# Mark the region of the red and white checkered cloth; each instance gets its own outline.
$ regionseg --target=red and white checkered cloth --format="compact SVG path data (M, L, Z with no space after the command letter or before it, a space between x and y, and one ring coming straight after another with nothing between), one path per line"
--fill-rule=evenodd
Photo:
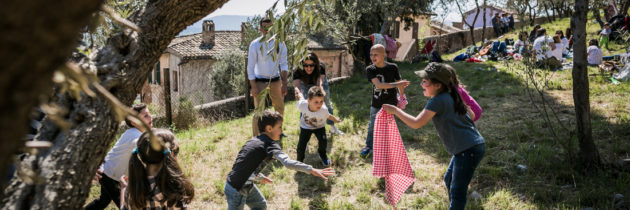
M374 132L373 155L373 176L381 177L385 177L386 195L386 199L388 203L395 207L404 192L415 180L414 174L409 162L394 116L387 113L382 109L377 114L375 119Z

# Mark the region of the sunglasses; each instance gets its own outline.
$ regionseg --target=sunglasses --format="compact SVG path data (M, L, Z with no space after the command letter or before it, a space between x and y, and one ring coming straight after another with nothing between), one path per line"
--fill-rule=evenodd
M304 69L305 68L310 67L315 67L315 64L303 64Z

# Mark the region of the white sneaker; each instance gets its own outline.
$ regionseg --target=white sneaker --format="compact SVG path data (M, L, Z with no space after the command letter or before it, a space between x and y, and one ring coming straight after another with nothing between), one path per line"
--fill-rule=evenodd
M335 126L337 125L332 125L330 129L330 132L333 134L342 135L346 134L340 130Z

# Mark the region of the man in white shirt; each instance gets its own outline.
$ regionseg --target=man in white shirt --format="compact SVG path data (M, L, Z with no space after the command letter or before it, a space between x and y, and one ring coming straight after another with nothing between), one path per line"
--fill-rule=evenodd
M99 209L105 209L112 200L119 209L120 207L120 186L119 182L122 175L126 175L128 171L129 161L133 150L136 146L137 140L146 129L143 125L139 125L127 120L124 121L130 128L124 132L106 156L104 161L97 171L95 178L101 184L101 193L100 197L93 201L85 207L86 210ZM136 104L131 108L139 114L140 119L150 127L152 127L152 118L145 104Z
M555 49L555 45L551 45L554 43L553 38L546 36L546 29L542 28L538 30L538 36L535 40L533 44L533 47L535 51L536 55L537 61L541 61L547 58L549 54L549 52Z
M287 93L287 77L288 73L287 54L287 49L285 43L279 43L279 49L274 49L274 41L261 41L264 36L267 35L268 30L272 23L269 18L262 18L260 22L260 30L263 35L251 42L249 47L247 71L249 83L251 87L252 96L254 97L254 106L258 107L259 103L258 94L269 86L270 90L269 93L274 109L282 115L284 112L284 97ZM253 132L253 136L259 136L259 131L257 125L258 118L254 117L252 126ZM273 59L273 53L277 53L277 59Z

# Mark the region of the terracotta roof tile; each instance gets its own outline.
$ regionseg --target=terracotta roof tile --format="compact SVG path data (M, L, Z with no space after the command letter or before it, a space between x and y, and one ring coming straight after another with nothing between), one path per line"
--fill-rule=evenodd
M202 34L200 33L175 38L169 45L167 52L176 54L182 57L182 59L208 59L215 58L219 55L232 49L236 49L240 51L241 35L240 31L215 31L215 45L202 45Z

